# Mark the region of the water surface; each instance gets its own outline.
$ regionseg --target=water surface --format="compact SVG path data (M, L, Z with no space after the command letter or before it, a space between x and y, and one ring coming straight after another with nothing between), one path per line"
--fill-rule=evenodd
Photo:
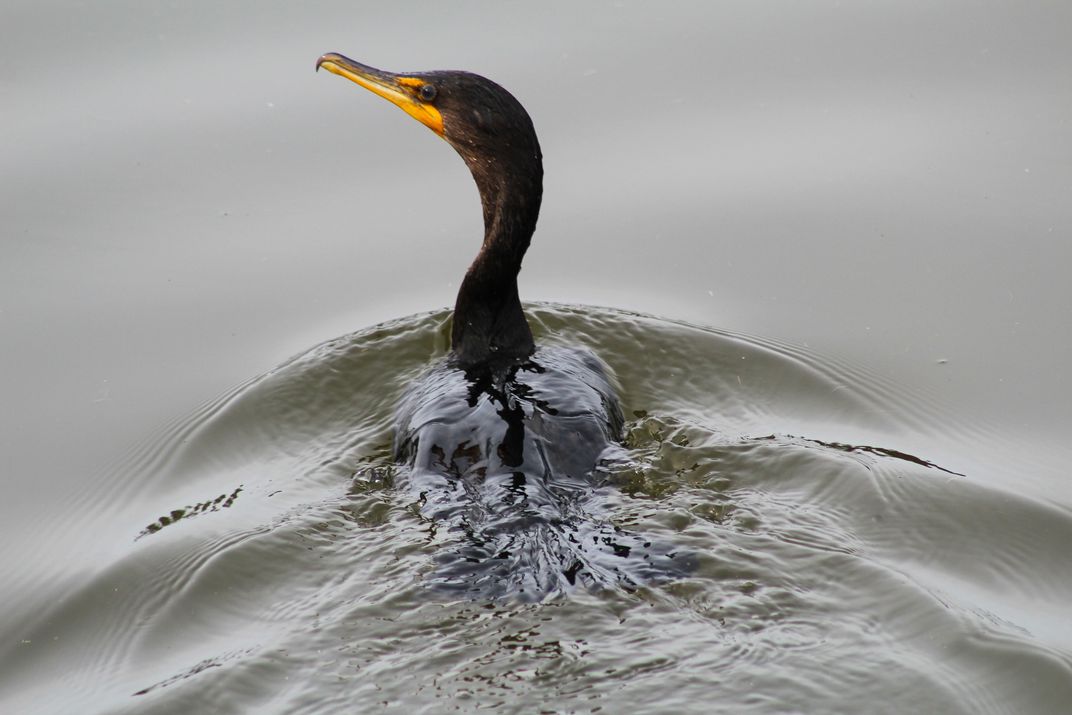
M918 425L936 419L870 375L776 344L620 312L547 305L530 310L540 342L587 345L615 366L627 416L627 459L606 473L606 518L616 527L669 544L690 555L689 573L648 585L574 590L535 604L504 597L448 597L432 587L437 555L460 538L421 513L414 494L394 487L405 469L391 463L391 427L400 393L447 344L446 313L423 314L322 344L195 413L126 464L82 507L106 515L115 534L110 562L22 627L22 642L7 652L6 683L18 683L11 706L63 712L90 700L106 711L238 709L267 706L279 712L322 712L352 704L405 711L494 706L521 713L546 704L568 711L711 712L713 691L725 713L818 708L830 711L1040 712L1072 695L1064 597L1072 587L1062 547L1072 535L1072 513L984 485L961 466L914 453ZM132 504L124 497L135 474L146 491ZM968 445L980 438L964 429L951 435Z
M0 709L45 711L326 711L369 703L400 711L468 709L592 711L817 711L1064 712L1071 680L1067 574L1072 338L1068 325L1072 173L1069 8L1059 3L766 3L415 5L111 4L9 2L0 17L0 217L0 444L5 496L1 503ZM449 303L481 233L478 201L462 162L437 138L381 101L312 67L330 49L393 70L459 67L484 73L510 88L532 113L547 160L545 207L520 286L534 316L545 340L588 343L614 371L623 391L632 464L607 484L609 518L702 555L695 573L675 583L525 604L430 600L423 585L438 547L399 489L357 476L388 459L391 412L404 384L444 351L443 313L422 313Z

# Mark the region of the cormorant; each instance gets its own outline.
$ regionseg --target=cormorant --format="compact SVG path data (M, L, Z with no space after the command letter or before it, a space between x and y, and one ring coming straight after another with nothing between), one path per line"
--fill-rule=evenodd
M482 76L457 70L390 74L331 52L320 57L315 65L351 80L398 106L451 144L468 166L480 192L485 228L483 243L460 285L453 314L450 354L410 387L396 415L395 454L424 515L457 538L441 555L432 581L443 588L487 596L542 597L580 583L590 586L638 583L662 558L673 557L640 538L619 530L600 516L601 463L621 457L622 412L604 364L584 348L536 348L518 296L517 276L536 225L542 197L542 155L532 122L524 108L508 91Z

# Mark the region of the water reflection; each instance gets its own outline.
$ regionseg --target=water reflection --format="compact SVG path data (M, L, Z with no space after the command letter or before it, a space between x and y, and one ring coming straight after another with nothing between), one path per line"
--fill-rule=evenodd
M242 487L238 486L231 494L221 494L214 499L172 510L166 515L160 517L143 529L138 538L155 533L166 527L174 524L184 519L189 519L204 514L213 512L231 507L242 491Z
M1072 519L1059 509L978 482L971 471L918 455L898 423L930 423L970 445L970 439L894 388L840 364L835 371L808 352L620 312L536 305L529 316L544 348L530 364L492 380L449 369L428 371L429 358L446 352L445 313L401 320L317 346L197 413L136 464L170 454L110 564L26 625L24 646L6 652L0 677L5 707L64 712L89 699L110 711L242 709L271 700L278 711L344 711L355 702L384 702L407 712L457 701L535 709L551 699L566 710L709 712L713 687L725 712L808 710L870 712L879 701L891 712L1049 712L1072 695L1072 654L1062 625L1072 578L1064 567ZM581 366L593 388L578 399L603 401L611 384L586 355L560 345L586 345L613 365L623 411L623 446L613 446L615 422L594 424L609 452L586 452L583 463L540 443L550 425L572 423L581 407L554 400L552 360ZM180 504L216 503L178 497L196 493L238 495L227 508L203 509L144 536L144 523ZM405 397L399 453L413 459L397 466L391 439L398 404L412 384L433 386ZM443 416L451 406L480 418L456 424ZM420 396L445 391L456 400L425 405ZM525 604L516 594L569 593ZM688 568L648 568L659 557L676 566L684 554Z

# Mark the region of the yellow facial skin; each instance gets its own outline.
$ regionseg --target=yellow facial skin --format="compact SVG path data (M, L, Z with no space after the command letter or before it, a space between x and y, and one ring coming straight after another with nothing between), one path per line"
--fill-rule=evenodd
M416 119L442 137L444 133L442 116L434 104L421 100L417 92L426 82L418 77L401 76L379 70L362 64L336 53L329 53L320 57L317 63L317 69L323 68L334 74L344 77L388 100Z

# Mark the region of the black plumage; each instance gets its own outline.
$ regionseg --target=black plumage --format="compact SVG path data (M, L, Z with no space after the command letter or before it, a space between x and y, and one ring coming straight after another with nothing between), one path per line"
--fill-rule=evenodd
M316 65L346 77L389 100L448 141L467 163L480 193L485 229L483 241L459 288L453 315L451 353L433 367L407 391L396 417L395 455L406 468L403 477L425 517L458 536L453 546L438 555L439 566L429 580L441 587L477 595L537 598L577 585L636 584L654 574L672 572L670 551L613 527L604 515L600 497L607 466L625 457L621 447L622 413L607 368L589 349L535 346L518 294L517 277L537 223L542 197L542 154L530 116L510 93L485 77L466 72L386 73L333 53L322 56Z

